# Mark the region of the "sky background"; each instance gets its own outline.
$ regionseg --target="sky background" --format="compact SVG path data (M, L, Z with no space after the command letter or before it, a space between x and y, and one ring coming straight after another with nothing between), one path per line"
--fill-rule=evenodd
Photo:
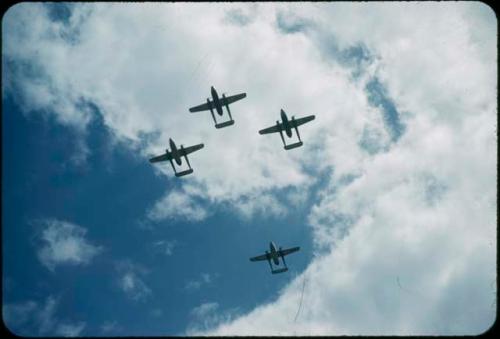
M9 330L24 336L242 335L373 335L478 334L487 330L496 320L497 21L494 12L482 2L395 2L387 3L142 3L22 3L9 8L2 20L2 318ZM188 108L205 102L211 86L228 95L246 92L248 97L230 106L235 125L217 130L208 112L190 114ZM273 125L282 109L296 118L315 113L316 119L300 128L304 146L285 152L278 135L258 135L258 130ZM176 179L168 163L150 165L147 159L164 151L170 138L186 146L204 142L205 148L189 156L194 174ZM271 240L284 247L301 246L301 251L287 257L288 273L272 275L266 262L252 263L247 258L262 254Z

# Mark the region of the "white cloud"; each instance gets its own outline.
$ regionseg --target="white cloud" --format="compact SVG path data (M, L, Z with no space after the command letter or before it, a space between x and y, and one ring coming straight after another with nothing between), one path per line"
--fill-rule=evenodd
M143 276L149 272L141 266L132 263L129 261L124 261L119 263L115 266L119 274L117 283L119 288L125 293L127 297L135 301L144 301L152 295L152 291L143 279Z
M3 318L5 323L9 329L18 335L27 336L39 335L44 336L53 336L51 335L70 337L79 336L86 326L85 322L74 323L65 321L61 322L59 318L55 315L60 299L53 296L48 296L44 304L34 301L6 304L3 305Z
M6 59L30 62L37 71L35 77L22 68L7 67L6 72L23 92L21 99L28 109L46 109L65 121L74 121L73 115L49 102L41 102L36 98L45 98L48 92L73 104L74 108L86 105L80 102L91 102L97 106L105 124L116 138L133 149L137 148L144 159L165 149L169 136L181 144L205 143L205 148L190 157L195 174L183 181L183 188L170 192L150 210L149 216L154 220L179 217L194 221L206 218L210 214L195 201L199 197L202 202L223 203L241 210L241 196L258 196L262 190L309 184L312 178L300 170L300 149L293 153L282 151L278 136L260 136L256 131L275 122L281 107L293 114L321 113L323 105L319 105L318 92L310 98L310 104L305 106L299 98L313 94L303 88L314 89L335 80L335 76L313 62L317 56L310 47L309 41L300 36L284 39L274 28L274 17L265 14L260 5L248 12L248 6L215 4L149 5L78 5L73 7L74 19L67 25L50 22L43 6L37 4L19 5L12 7L5 19L5 30L10 38L5 48ZM222 93L246 91L249 97L233 106L236 125L222 130L214 129L208 113L189 114L186 108L204 101L213 83ZM243 26L228 24L225 15L234 10L256 17ZM151 167L171 177L171 170L167 164ZM202 18L198 25L211 28L200 30L187 19L194 16ZM82 108L81 119L74 125L85 126L88 113ZM27 31L21 26L32 21L39 30ZM314 133L314 128L306 127L302 133L305 140ZM130 27L136 38L121 39ZM272 79L274 91L264 90ZM68 44L66 36L71 33L76 36ZM269 210L271 214L281 213L282 208ZM241 46L259 46L263 48L245 48L243 55ZM284 54L273 53L274 48L281 49ZM249 211L262 212L252 205ZM262 69L263 73L255 74L254 69ZM28 92L33 83L39 86ZM143 135L157 136L144 140ZM303 47L297 53L295 44ZM117 50L128 51L116 55ZM270 75L279 73L283 78ZM92 50L92 57L85 56Z
M182 191L172 191L167 194L150 209L147 214L148 218L153 221L163 220L167 218L172 219L183 218L189 221L196 222L204 219L208 216L208 211L198 203L194 201L189 195Z
M221 306L216 302L208 302L199 305L191 310L190 315L191 320L186 331L185 335L189 336L193 336L202 331L215 326L223 322L231 321L238 312L238 309L232 309L225 311L221 311L219 306Z
M48 219L41 223L45 228L41 231L40 241L41 245L37 252L40 262L50 270L53 271L57 265L65 264L70 265L82 265L89 264L93 257L102 251L102 246L95 246L89 243L86 237L87 230L80 226L68 222L55 219Z
M287 214L287 209L276 197L271 194L267 193L258 193L248 196L243 196L234 203L234 207L245 220L250 221L253 215L258 215L276 216L278 217L283 216Z
M301 203L302 195L280 197L275 193L292 187L307 197L318 173L326 176L308 219L312 231L316 257L304 273L308 278L302 308L295 322L301 291L301 275L284 288L277 300L233 320L206 324L196 330L204 334L261 335L284 334L476 334L487 329L495 318L490 284L495 275L496 175L496 30L494 13L482 3L411 3L260 4L87 4L74 7L75 18L69 27L49 23L38 4L18 4L4 16L5 58L31 62L41 74L33 76L6 66L7 86L18 86L27 108L50 109L62 123L85 125L88 113L73 109L81 96L99 107L106 125L116 137L145 158L163 151L170 136L179 144L205 143L205 148L189 157L195 172L148 211L151 221L173 218L201 221L209 216L211 203L229 206L247 217L263 212L282 217L289 202ZM186 108L204 101L211 85L229 94L246 90L248 98L232 106L235 126L215 131L208 113L189 114ZM304 147L286 153L277 136L258 136L257 131L277 120L280 107L292 115L316 114L316 120L301 129ZM68 44L58 32L78 28L76 43ZM154 167L154 171L173 177L167 165ZM404 132L394 137L395 126L404 126ZM277 15L283 18L281 30L277 26ZM381 88L369 88L376 82Z
M307 190L292 190L286 194L286 198L288 202L288 204L294 207L303 207L307 202L309 195Z
M408 4L408 9L402 3L393 5L334 5L324 19L338 24L325 26L344 31L334 34L345 42L362 41L381 57L376 74L381 77L400 112L409 111L403 116L407 129L399 142L383 152L360 156L343 152L348 158L325 157L325 162L333 163L334 171L330 181L319 195L321 199L311 211L309 219L317 249L326 248L326 252L320 252L304 273L282 290L277 301L258 307L248 314L209 330L194 332L203 335L402 335L448 335L479 334L491 326L496 316L492 303L496 293L491 283L495 278L495 246L496 204L495 173L497 159L495 155L495 109L496 61L490 52L494 30L481 37L474 31L477 17L469 18L470 6ZM300 302L304 275L308 278L303 303L298 318L294 321ZM376 24L381 18L394 18L390 25ZM400 11L410 11L412 15L398 15ZM367 27L359 27L351 22L360 22ZM405 46L402 51L397 48L399 42ZM470 35L480 40L470 41ZM373 34L366 34L368 27Z

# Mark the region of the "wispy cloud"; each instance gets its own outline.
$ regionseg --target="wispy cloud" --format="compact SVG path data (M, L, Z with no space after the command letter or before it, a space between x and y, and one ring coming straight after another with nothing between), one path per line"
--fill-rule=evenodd
M36 302L32 301L28 301L24 302L11 304L2 304L2 314L4 322L10 329L14 329L20 326L25 324L38 306Z
M94 257L102 251L102 246L96 246L91 244L86 238L87 229L69 222L55 219L48 219L39 223L44 227L38 240L40 244L37 254L38 258L42 264L50 270L54 271L55 267L59 265L84 265L89 264Z
M129 298L135 301L144 301L152 295L152 291L143 279L143 277L149 272L141 266L134 264L129 261L123 261L116 264L116 269L119 273L117 282L118 286L125 294Z
M260 214L259 202L243 200L288 187L304 189L317 173L327 170L323 191L310 199L314 204L308 218L317 256L304 273L309 277L299 319L293 322L301 297L301 275L285 287L277 300L203 333L240 335L261 334L476 334L488 328L495 318L489 285L495 272L495 249L490 244L496 230L496 100L497 84L496 17L489 7L481 3L416 3L317 4L313 5L274 3L258 7L253 23L228 24L225 4L189 4L172 12L170 5L160 6L123 7L118 16L111 10L90 11L95 8L109 8L107 4L88 4L74 8L74 15L92 12L77 28L85 39L69 44L61 33L69 28L53 24L38 4L21 4L11 8L4 18L7 88L29 109L54 113L63 125L86 126L90 112L76 109L82 95L97 106L114 137L146 156L166 147L169 137L179 135L186 144L203 141L207 146L193 157L195 172L148 210L150 220L178 219L198 222L206 219L214 205L229 206L245 216L245 207ZM214 134L209 115L176 114L206 98L209 86L215 83L220 91L247 91L249 96L233 110L237 126ZM291 115L316 114L317 119L302 129L303 148L285 153L278 137L261 137L256 131L275 122L281 105ZM139 26L144 35L123 39L123 32L110 29L115 19ZM127 276L126 270L120 273L122 289L135 290L138 273ZM398 280L409 291L420 290L421 298L402 293ZM157 33L156 25L167 25L177 21L177 27ZM171 176L169 166L155 166L156 172ZM193 289L202 288L205 278L190 281ZM116 48L130 51L116 63ZM166 50L187 51L164 58ZM203 309L217 313L219 306L209 305ZM157 109L169 101L169 113ZM141 52L144 45L149 46L148 59ZM210 55L210 61L200 63L201 55ZM193 70L203 75L189 80ZM157 135L144 143L142 135ZM191 25L193 16L198 19L198 25ZM97 76L106 80L96 83Z
M153 242L153 246L154 250L158 253L163 254L167 256L171 256L173 254L173 250L177 245L177 241L175 240L161 240Z
M100 327L100 329L103 334L108 335L112 333L116 333L117 331L121 330L121 328L118 323L117 321L105 321Z
M63 324L59 324L55 330L56 334L57 335L65 337L77 337L81 335L81 333L85 327L86 326L85 322L78 322L80 323L70 324L65 323Z
M258 193L247 196L243 196L238 199L234 204L235 208L244 219L249 220L255 215L266 216L282 217L288 213L288 209L273 195L268 193Z
M120 281L120 285L122 289L131 299L136 300L142 300L151 294L151 290L144 282L141 278L137 276L135 272L127 272L122 276Z
M53 329L55 324L55 320L54 315L56 308L59 302L59 300L54 297L50 296L46 299L46 303L40 311L36 313L36 317L38 321L39 325L39 333L46 333Z
M205 317L211 313L215 312L218 308L219 304L215 302L208 302L210 303L205 303L198 306L192 309L190 313L193 317L197 318L201 318Z
M178 245L176 240L158 240L153 243L153 247L155 251L155 252L166 255L167 256L171 256L173 253L174 248Z
M214 276L207 273L202 273L198 279L190 280L186 282L185 287L186 290L197 290L201 288L202 286L207 285L213 282Z
M195 336L207 329L215 327L220 324L231 321L239 312L237 308L226 310L221 310L220 305L216 302L207 302L200 305L194 308L190 312L190 317L191 319L186 331L186 335L191 336Z
M187 194L185 192L176 190L168 193L150 209L147 214L148 218L153 221L157 221L165 219L182 219L193 222L201 221L206 218L209 214L205 207L204 207Z
M52 296L48 296L43 304L35 301L31 301L7 304L3 304L3 319L8 328L15 333L22 336L56 336L73 337L81 335L87 323L81 321L72 323L66 320L62 321L56 314L57 308L59 304L59 298Z

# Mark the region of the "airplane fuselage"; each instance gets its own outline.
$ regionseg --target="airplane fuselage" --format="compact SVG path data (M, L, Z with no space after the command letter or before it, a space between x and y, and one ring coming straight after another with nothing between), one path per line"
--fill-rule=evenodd
M273 261L275 265L279 265L279 262L278 257L279 259L278 251L274 242L270 242L270 254Z
M177 164L177 165L181 165L181 158L178 150L174 141L170 138L169 140L169 144L171 149L172 158L174 159Z
M281 116L283 127L285 131L287 136L290 137L292 136L292 131L291 129L292 127L285 112L284 112L282 108L281 112Z
M211 93L213 102L216 110L219 116L222 116L223 114L222 105L217 92L213 86L211 88Z

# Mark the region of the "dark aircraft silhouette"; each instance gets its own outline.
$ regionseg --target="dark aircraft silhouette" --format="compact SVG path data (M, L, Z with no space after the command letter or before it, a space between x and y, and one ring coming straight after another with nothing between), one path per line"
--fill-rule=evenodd
M283 250L280 246L278 250L277 248L274 242L271 241L269 245L270 247L270 251L265 251L266 254L250 258L250 261L258 261L267 260L270 266L271 270L273 274L286 272L288 269L285 261L284 256L300 250L300 247L295 247ZM284 266L283 268L274 270L272 265L271 260L273 261L274 265L279 266L279 257L281 257Z
M210 110L212 116L215 124L215 128L221 128L232 125L234 124L229 107L229 104L233 103L246 97L246 93L237 94L232 96L226 97L225 94L222 94L222 98L219 98L218 93L212 85L211 90L212 101L207 97L207 103L202 104L198 106L193 107L189 109L190 113L203 111ZM225 106L229 116L229 120L225 122L218 124L213 111L215 109L218 115L221 116L223 115L223 106Z
M296 119L293 115L290 121L282 108L280 114L282 122L276 121L276 125L271 127L260 130L258 134L266 134L279 132L284 145L285 150L287 150L302 146L303 142L301 141L299 132L297 127L315 119L315 115L312 115ZM283 134L284 130L289 139L292 135L292 128L294 128L298 137L299 141L296 143L288 145L286 143Z
M165 154L154 157L148 160L153 163L164 161L170 161L176 177L178 177L193 173L193 169L192 169L187 156L188 154L196 151L203 148L205 144L199 144L184 148L182 144L179 150L174 142L170 137L169 143L171 150L166 149ZM189 169L181 172L177 172L173 162L174 159L176 163L179 167L182 163L182 157L184 157L188 165Z

